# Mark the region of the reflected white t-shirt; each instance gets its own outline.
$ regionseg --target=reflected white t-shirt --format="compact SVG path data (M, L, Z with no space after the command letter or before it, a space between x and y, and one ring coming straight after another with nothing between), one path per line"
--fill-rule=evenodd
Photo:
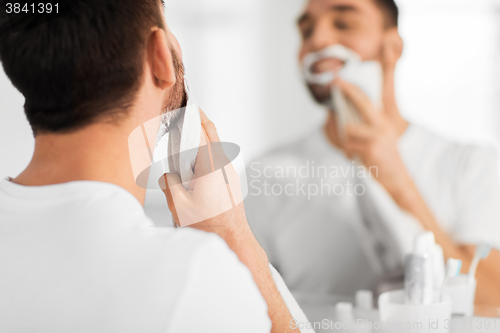
M248 170L249 194L245 201L248 219L254 233L268 254L270 262L276 267L310 319L320 319L305 308L306 302L332 304L340 300L351 300L358 289L373 289L382 276L373 270L363 246L364 240L359 238L354 226L361 224L364 217L354 191L357 177L352 171L359 172L355 165L339 150L330 144L320 128L292 144L276 150L259 159L250 165ZM497 159L494 150L449 141L417 125L411 125L399 140L399 149L406 166L441 227L459 244L476 244L482 241L487 241L500 246L500 188Z
M49 332L53 333L82 332L104 333L149 332L190 332L271 332L271 323L267 313L267 306L249 271L218 236L190 229L157 228L145 214L141 205L128 191L110 184L95 182L77 182L41 187L25 187L4 180L0 185L0 332Z

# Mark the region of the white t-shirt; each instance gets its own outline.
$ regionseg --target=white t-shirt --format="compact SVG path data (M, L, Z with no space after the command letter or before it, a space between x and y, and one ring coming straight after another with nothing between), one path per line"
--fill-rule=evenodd
M75 182L58 185L38 187L24 187L4 180L0 185L0 332L91 332L95 333L158 332L229 332L270 332L271 326L266 304L249 271L218 236L190 229L157 228L145 214L141 205L130 193L114 185L96 182Z
M277 150L251 164L248 171L249 194L245 202L249 222L256 236L268 254L271 263L276 267L310 319L318 319L314 313L308 312L304 302L314 299L331 304L338 300L350 300L358 289L373 289L381 276L372 267L354 226L362 223L363 217L356 194L362 194L362 189L355 186L357 177L368 177L351 161L329 143L321 129L316 129L313 133L293 144ZM404 162L441 227L457 242L463 244L475 244L484 240L500 245L500 189L496 156L491 150L450 142L416 125L411 125L400 139L399 148Z

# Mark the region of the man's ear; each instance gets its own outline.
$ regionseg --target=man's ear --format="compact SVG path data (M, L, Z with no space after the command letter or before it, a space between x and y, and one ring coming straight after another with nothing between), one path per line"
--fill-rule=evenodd
M389 53L393 61L397 61L401 58L403 51L404 43L401 37L397 28L393 27L386 30L384 40L385 53Z
M397 62L401 58L403 50L403 41L396 27L392 28L389 28L385 33L382 49L382 63L384 79L383 97L384 111L388 114L399 114L395 94L395 80L394 76Z
M150 64L152 73L151 73L155 80L155 84L162 89L167 89L175 85L176 81L176 73L171 50L168 44L167 38L164 30L157 28L155 28L151 33L148 43L148 53L147 58Z

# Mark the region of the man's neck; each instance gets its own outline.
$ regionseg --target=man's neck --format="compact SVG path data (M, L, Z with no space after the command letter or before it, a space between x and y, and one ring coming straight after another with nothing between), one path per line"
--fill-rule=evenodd
M338 127L338 119L333 111L329 110L326 122L323 128L326 136L328 140L333 146L343 150L342 140L341 142ZM394 127L395 126L400 137L403 135L408 127L409 123L403 118L398 114L390 117L392 122Z
M146 191L135 185L130 159L128 144L128 136L130 132L120 127L109 124L99 123L69 134L45 134L37 136L35 142L35 150L32 160L26 169L13 181L18 184L28 186L40 186L67 183L73 181L98 181L118 185L131 193L143 204Z

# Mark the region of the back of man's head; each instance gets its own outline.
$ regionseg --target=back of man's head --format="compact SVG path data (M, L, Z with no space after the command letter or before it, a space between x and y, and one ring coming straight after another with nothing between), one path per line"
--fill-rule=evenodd
M125 116L141 84L148 38L153 27L165 28L160 0L84 0L77 3L65 14L56 19L29 29L18 32L12 32L7 17L0 16L0 59L7 75L15 86L25 97L25 112L35 134L46 133L61 133L73 131L98 121L118 121Z

